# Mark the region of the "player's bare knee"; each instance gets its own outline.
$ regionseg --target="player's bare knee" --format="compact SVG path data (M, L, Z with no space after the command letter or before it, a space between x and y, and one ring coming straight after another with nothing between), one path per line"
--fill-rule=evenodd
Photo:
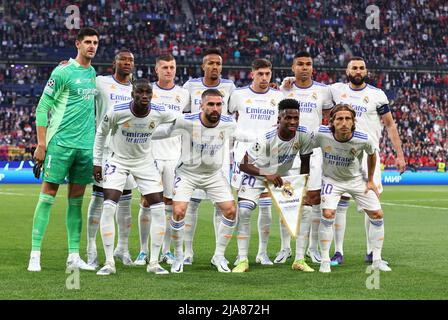
M327 209L323 209L325 210L322 210L322 217L326 219L334 219L335 217L336 210Z
M378 210L376 211L370 211L369 217L372 219L376 220L384 218L383 217L383 212L382 210Z
M224 209L226 210L221 209L221 210L223 213L224 217L230 220L234 220L236 216L236 210L235 206L231 206L231 207Z
M320 204L321 199L320 196L320 191L309 191L307 194L307 204L312 205L316 205Z

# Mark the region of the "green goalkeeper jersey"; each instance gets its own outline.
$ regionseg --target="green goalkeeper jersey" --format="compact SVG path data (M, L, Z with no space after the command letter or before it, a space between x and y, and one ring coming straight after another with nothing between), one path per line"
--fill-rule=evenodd
M36 126L47 126L48 122L48 111L51 115L50 123L47 128L46 141L47 146L51 139L56 139L57 144L66 147L78 149L93 149L95 133L95 119L94 98L97 93L96 84L96 73L92 65L87 68L81 66L75 59L70 59L68 64L59 66L54 69L45 87L36 110Z

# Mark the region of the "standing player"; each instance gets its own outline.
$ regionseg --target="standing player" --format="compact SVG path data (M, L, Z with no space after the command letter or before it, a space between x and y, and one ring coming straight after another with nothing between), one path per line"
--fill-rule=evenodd
M133 176L141 193L150 206L151 216L151 247L150 260L147 271L159 274L169 273L158 264L158 258L165 230L165 211L162 194L163 189L160 175L150 151L150 142L152 133L159 124L165 122L171 122L175 120L175 115L165 111L164 107L151 104L152 88L147 79L138 79L133 83L132 100L126 103L115 105L103 118L95 138L94 153L94 176L97 181L103 180L104 201L100 225L102 239L106 257L106 263L96 274L101 275L109 275L116 272L113 254L115 235L115 229L114 218L118 202L122 194L123 188L129 175ZM104 168L104 180L102 166L103 149L106 138L110 134L110 148L111 152L106 161Z
M235 205L230 186L222 171L223 160L227 153L226 146L228 138L236 130L236 124L232 117L221 115L223 102L221 92L216 89L208 89L201 95L201 112L183 115L177 119L174 125L169 128L168 132L176 131L182 135L182 151L180 161L176 169L176 173L173 194L173 216L171 220L172 238L174 245L175 260L171 267L171 272L178 273L183 272L184 259L183 254L184 231L185 223L184 217L193 191L197 188L203 189L215 204L223 213L218 228L215 252L211 262L221 272L230 272L227 261L224 256L225 250L231 238L235 224L236 212Z
M320 126L323 118L327 120L330 110L333 105L330 89L328 86L312 80L313 68L313 62L311 56L308 52L300 52L295 55L292 66L292 70L295 76L293 85L288 89L284 86L280 87L283 93L287 98L295 99L300 102L300 124L306 127L312 132ZM309 255L314 263L320 263L320 255L318 249L318 229L321 215L320 204L321 175L322 155L320 149L316 148L313 152L310 161L310 174L308 182L307 202L304 206L303 211L302 223L310 225L311 233L311 239L308 232L304 237L305 241L300 243L298 237L296 241L296 252L295 261L303 261L308 238L310 238ZM281 249L274 261L276 263L284 263L291 254L290 243L290 236L285 226L280 221Z
M243 174L240 173L239 164L242 160L248 148L255 142L258 135L266 131L276 125L278 120L278 103L283 99L283 95L280 91L270 88L269 84L272 74L272 65L267 59L255 59L252 64L252 76L253 80L250 86L238 89L233 92L229 102L229 113L237 113L237 124L238 130L252 137L248 142L242 142L236 141L234 149L234 157L232 181L232 186L238 190L240 188ZM272 201L266 189L260 196L258 221L259 245L256 262L265 265L273 265L267 254L267 247L272 219L271 212ZM241 224L237 223L237 239L239 247L248 240L245 235L242 235ZM239 263L238 257L235 266Z
M114 74L106 76L97 76L96 82L98 93L95 99L95 106L96 110L95 121L97 128L106 113L116 104L122 103L131 100L132 85L130 81L134 66L134 56L128 49L122 49L117 53L113 62ZM128 180L124 188L123 194L119 199L116 219L118 226L118 245L114 252L114 256L122 260L124 265L133 265L128 246L131 222L131 209L132 189L136 186L131 176L128 176ZM97 268L98 264L96 242L96 236L101 217L103 205L103 192L102 183L94 180L92 196L88 209L87 218L87 250L88 264ZM108 147L109 137L105 144L103 159L106 160L109 152Z
M174 261L174 257L170 251L171 235L170 222L173 210L172 207L172 192L174 181L174 171L180 156L181 146L180 136L151 141L151 151L162 177L166 219L166 229L162 247L162 251L161 260L170 264ZM188 91L180 87L175 85L174 81L176 73L176 61L172 55L162 55L156 59L155 71L158 77L158 81L153 84L153 92L152 103L165 108L175 113L181 114L183 110L189 107L190 100ZM135 262L138 266L146 263L145 259L148 253L148 237L150 230L150 222L149 224L150 211L147 203L143 203L140 208L139 215L140 245L141 246L140 253Z
M396 126L391 114L387 97L383 91L366 83L367 71L365 61L359 57L353 57L347 65L346 74L349 80L349 83L336 83L331 86L332 97L335 103L343 103L350 104L356 113L357 128L368 133L372 140L379 160L379 141L382 133L383 123L386 127L390 139L397 153L396 160L396 165L400 173L404 172L406 166L400 140ZM348 207L349 197L342 197L336 212L335 231L335 254L332 258L332 265L343 264L343 241L345 232L346 220L346 214ZM378 160L375 169L374 180L380 194L382 192L380 162ZM372 263L372 249L367 236L367 247L366 262ZM366 236L368 235L371 224L366 216L365 221ZM363 161L363 169L365 173L367 169L367 157Z
M323 157L322 202L322 216L319 228L319 240L322 259L319 271L325 273L331 272L329 251L333 237L333 225L335 221L336 211L341 195L348 192L365 212L371 225L369 229L368 239L373 250L373 268L382 271L392 271L389 267L381 261L381 253L384 237L384 229L383 214L379 200L379 192L374 179L374 174L377 158L375 143L366 132L355 130L355 110L347 104L337 104L330 114L330 127L321 126L315 134L313 145L322 149ZM361 170L361 164L364 152L367 154L367 181L365 181Z
M201 98L203 92L208 89L216 89L220 91L223 96L222 115L228 115L228 104L229 98L235 88L233 81L221 78L222 68L222 57L220 51L216 49L210 49L204 52L202 67L204 73L204 77L200 78L191 79L185 83L183 87L189 91L191 100L190 110L185 110L185 112L200 112ZM196 190L193 194L187 210L185 225L185 264L190 265L193 261L193 240L198 218L198 210L201 200L206 198L203 190ZM230 176L230 147L226 146L227 153L223 165L223 171L226 176ZM221 215L218 208L215 207L214 216L215 237L217 234L217 229L221 220Z
M238 262L232 272L242 273L249 270L248 254L250 234L250 215L261 194L265 192L265 181L273 183L275 187L284 185L281 176L285 176L292 167L297 154L300 153L301 163L300 174L309 174L309 162L312 151L311 144L311 134L307 133L306 127L299 126L299 103L293 99L284 99L278 105L278 126L258 137L256 142L248 149L240 166L244 174L238 194ZM309 226L303 229L303 222L299 232L299 237L309 231ZM299 270L314 271L303 262ZM293 264L293 269L297 269L296 264Z
M82 203L86 185L92 182L92 149L95 135L94 100L96 93L95 70L90 64L97 51L99 40L99 35L97 31L91 28L81 28L75 42L78 52L75 59L70 59L68 64L59 66L54 69L45 87L36 111L36 121L38 144L34 156L36 163L36 169L43 166L43 181L40 195L34 214L32 234L32 248L28 270L36 272L41 271L40 258L42 240L48 225L51 208L54 202L60 184L64 184L66 176L68 180L68 205L66 213L66 221L69 255L67 261L67 269L73 269L96 270L92 267L87 265L79 256L79 245L82 227ZM48 114L50 110L52 116L48 126Z

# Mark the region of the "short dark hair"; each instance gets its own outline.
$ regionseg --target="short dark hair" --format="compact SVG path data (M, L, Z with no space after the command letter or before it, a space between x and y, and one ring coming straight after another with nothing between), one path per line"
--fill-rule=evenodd
M220 49L218 48L209 48L204 51L203 56L204 57L211 54L215 54L220 56L221 58L222 56L222 54Z
M269 60L261 58L257 59L255 59L252 64L252 69L253 71L257 70L261 68L268 68L272 69L272 64Z
M304 57L311 58L312 60L312 57L310 53L306 51L303 51L296 53L294 57L294 59Z
M149 85L151 88L152 91L152 87L151 84L149 80L145 78L138 78L140 79L136 79L132 81L132 84L133 90L139 85Z
M208 89L204 91L201 96L201 99L204 100L206 96L211 95L217 95L221 97L222 98L224 97L222 93L217 89Z
M97 36L99 40L99 34L94 28L88 27L84 27L80 29L77 35L77 39L78 41L82 41L86 36Z
M124 48L122 49L121 49L117 52L115 56L115 60L119 58L117 57L122 53L127 53L134 54L128 49Z
M352 128L351 129L352 133L356 128L355 124L356 118L356 113L352 106L348 104L346 104L340 103L333 107L330 113L329 126L331 131L334 133L335 131L333 124L336 113L342 111L348 111L352 114L353 124Z
M350 58L348 62L349 63L352 61L361 61L365 62L364 58L363 58L359 56L354 56Z
M284 99L280 101L278 105L278 109L279 113L287 109L295 109L300 111L300 104L297 100L293 99Z

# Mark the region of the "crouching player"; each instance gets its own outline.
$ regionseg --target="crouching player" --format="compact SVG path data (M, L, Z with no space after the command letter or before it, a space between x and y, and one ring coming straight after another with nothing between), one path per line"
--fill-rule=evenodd
M283 185L282 176L287 176L297 154L300 153L301 163L300 174L309 174L309 163L312 152L312 136L308 133L306 128L299 126L300 105L298 101L293 99L284 99L278 103L278 126L258 138L256 143L247 151L239 169L245 173L242 179L242 183L238 193L238 214L237 233L238 255L233 272L245 272L249 270L248 252L250 235L250 217L265 187L265 181L272 182L276 188ZM305 263L304 256L306 246L305 239L309 233L310 217L303 215L298 240L301 249L297 251L296 259L292 268L304 271L314 271Z
M333 237L333 226L338 203L343 193L349 193L368 216L371 224L368 237L373 249L373 268L382 271L392 271L389 267L381 261L381 253L384 237L383 213L379 200L379 193L373 179L376 160L375 147L371 139L366 133L355 130L355 112L352 107L346 104L337 104L330 113L330 127L321 126L315 134L313 141L314 147L320 147L323 154L323 176L321 196L322 215L319 230L319 238L322 260L319 272L327 273L331 272L329 251ZM367 183L362 177L361 165L364 150L368 155L368 174Z
M150 262L147 268L147 272L153 272L157 274L164 274L169 273L158 264L158 258L165 230L165 206L163 202L161 177L150 151L151 134L160 123L175 121L175 115L165 111L164 107L151 104L152 88L148 80L140 79L133 83L132 100L126 103L115 105L104 117L95 138L94 151L94 176L96 181L103 181L104 202L100 225L101 235L106 257L106 263L96 274L101 275L108 275L116 273L113 251L115 238L115 228L114 217L117 206L128 176L133 176L142 195L150 205L151 215L151 228L150 232L151 244ZM104 144L109 132L111 141L109 146L111 151L104 168L101 168Z

